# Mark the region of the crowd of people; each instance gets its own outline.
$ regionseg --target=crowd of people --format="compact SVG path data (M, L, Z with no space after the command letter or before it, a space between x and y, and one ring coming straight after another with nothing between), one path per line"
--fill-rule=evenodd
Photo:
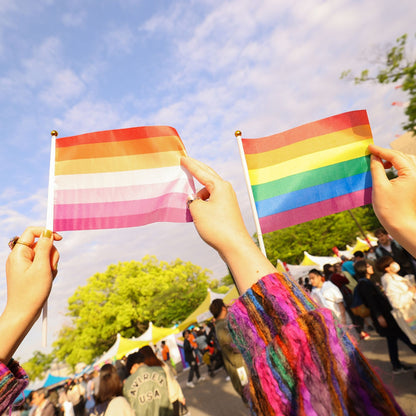
M186 409L186 400L179 384L169 365L158 358L151 346L144 346L137 352L131 354L121 360L117 360L114 365L109 363L103 365L100 369L76 378L70 379L62 386L38 389L31 393L24 402L19 405L13 416L109 416L161 415L172 416L177 416L185 414L181 409Z
M412 350L416 352L416 311L416 288L415 284L416 266L416 260L398 242L391 238L383 228L375 230L374 234L378 239L378 244L365 252L356 251L350 261L344 258L340 262L333 264L324 264L322 273L319 269L311 269L308 274L309 288L302 280L298 281L311 295L318 304L331 310L338 319L339 323L347 329L352 324L361 340L370 340L370 334L365 330L365 326L370 330L375 329L377 333L387 339L387 348L390 359L393 374L399 374L411 370L411 366L401 363L398 356L398 340L400 340ZM357 297L361 300L367 311L364 316L355 313L354 301Z
M143 346L138 352L123 357L112 364L108 363L103 365L100 370L93 370L78 377L70 378L56 386L34 390L13 412L13 416L68 416L113 415L128 416L137 414L144 415L157 415L182 416L187 413L186 401L181 387L177 380L177 372L176 367L170 355L170 350L165 340L161 340L160 346ZM193 377L198 382L204 381L205 377L200 375L199 370L200 366L206 364L208 374L212 377L216 374L216 370L222 369L227 380L231 380L236 390L246 404L248 399L243 395L241 382L235 378L236 370L235 359L230 361L230 355L225 349L229 349L232 342L229 333L226 345L223 341L224 334L227 330L223 313L216 313L215 310L227 309L221 300L217 299L212 304L214 319L200 325L200 327L192 326L183 333L184 338L183 347L187 364L189 368L187 387L194 388ZM244 366L242 355L234 348L231 355L239 359L238 366ZM245 385L247 382L247 376L245 372ZM216 336L218 330L221 337Z
M240 298L228 309L225 317L231 338L243 357L247 376L248 404L253 415L366 415L370 414L391 415L404 415L403 411L344 330L339 327L335 314L312 299L304 289L278 272L257 247L245 227L232 186L205 164L187 157L181 159L181 163L204 187L188 204L196 229L203 240L217 251L228 266L241 294ZM22 369L11 357L37 318L49 294L56 271L59 255L53 243L62 238L57 234L31 226L15 242L6 264L8 298L5 310L0 317L0 332L3 341L0 347L0 382L2 386L0 401L1 413L10 406L27 384L27 377ZM370 145L373 186L373 204L376 215L391 237L403 248L414 256L416 252L416 157ZM146 365L146 355L140 351L128 359L127 367L130 374L123 386L124 399L120 399L120 385L114 375L118 374L110 367L106 376L109 380L116 379L107 395L100 396L104 375L100 374L99 396L110 404L116 400L123 408L128 402L136 414L172 414L173 405L169 399L166 373L162 366ZM385 265L385 277L382 282L393 316L400 327L395 311L401 309L393 306L399 289L414 302L415 298L413 288L399 277L398 260ZM165 398L157 413L138 413L138 406L154 406L154 398L164 394ZM374 324L384 328L389 326L382 312L378 312L367 302ZM388 180L384 170L389 162L397 169L398 177L393 181ZM357 262L353 266L359 277L357 287L365 280L372 282ZM148 381L152 384L152 394L143 393L142 389ZM404 332L395 338L403 340ZM363 289L360 294L366 303Z

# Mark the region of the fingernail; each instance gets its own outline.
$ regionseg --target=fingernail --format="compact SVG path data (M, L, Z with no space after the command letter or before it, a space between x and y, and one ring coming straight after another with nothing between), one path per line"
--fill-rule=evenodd
M44 237L50 239L52 235L52 231L51 231L47 229L45 229L42 233L42 237Z

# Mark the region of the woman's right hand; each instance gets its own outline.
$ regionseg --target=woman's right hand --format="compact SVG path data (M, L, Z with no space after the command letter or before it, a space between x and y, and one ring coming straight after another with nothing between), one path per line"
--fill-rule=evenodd
M189 202L189 206L195 227L203 240L222 254L225 251L232 247L235 241L241 239L246 239L251 240L250 236L247 231L242 218L236 195L230 183L224 180L213 170L208 166L201 162L189 157L181 158L181 164L205 187L197 193L197 198Z
M220 255L227 264L241 294L245 291L260 278L267 274L276 273L276 269L259 250L250 236L245 226L239 207L236 195L230 183L225 181L214 171L208 166L194 159L187 157L181 159L181 164L205 187L197 193L197 199L192 201L189 206L195 227L203 240L218 251Z

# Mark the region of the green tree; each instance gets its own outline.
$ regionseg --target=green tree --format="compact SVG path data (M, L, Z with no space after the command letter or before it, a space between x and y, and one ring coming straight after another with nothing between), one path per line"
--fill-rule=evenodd
M140 262L133 261L110 265L104 273L97 273L88 279L87 285L78 288L68 301L68 315L71 319L71 325L63 327L54 345L56 357L73 366L79 362L89 363L109 348L115 340L118 332L125 337L139 336L147 329L150 320L157 326L167 327L184 319L195 309L206 296L207 288L218 289L218 281L209 281L209 272L189 262L185 263L179 259L171 263L159 261L154 256L147 256Z
M303 258L303 252L307 251L311 254L321 256L332 255L332 248L336 246L341 249L345 248L346 244L354 244L357 236L363 237L355 222L349 212L345 211L337 214L335 214L266 234L263 237L267 255L273 264L279 259L290 264L299 264ZM359 224L364 231L373 231L381 225L375 215L371 205L352 209L351 211Z
M360 76L352 76L351 70L344 71L341 75L341 78L353 78L356 84L358 84L369 81L384 84L392 83L400 81L402 90L408 94L409 102L405 109L405 113L408 119L403 125L404 130L412 132L416 132L416 57L410 57L407 51L411 48L406 48L408 39L408 35L404 34L396 40L396 45L391 48L386 54L385 58L375 75L370 75L370 71L366 69L361 72Z
M234 280L231 274L229 273L221 279L221 284L227 286L229 286L235 284Z
M42 377L47 370L49 370L54 359L54 354L45 354L39 351L35 351L31 359L24 363L22 365L28 375L30 380L34 380L38 378L42 378Z

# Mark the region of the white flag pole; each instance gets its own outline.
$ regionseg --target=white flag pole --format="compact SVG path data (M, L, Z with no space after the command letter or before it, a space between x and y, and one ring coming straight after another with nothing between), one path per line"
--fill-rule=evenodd
M54 187L55 165L55 159L56 137L58 136L58 132L55 130L51 130L51 140L50 163L49 175L48 192L48 199L46 221L46 229L53 231L54 211ZM48 306L46 300L42 310L42 344L45 348L47 345L47 324Z
M245 158L244 151L242 144L241 135L241 131L238 130L234 133L237 140L238 145L246 184L252 211L257 233L260 249L266 258L267 257L259 221L257 211L251 186L248 171L247 163Z

